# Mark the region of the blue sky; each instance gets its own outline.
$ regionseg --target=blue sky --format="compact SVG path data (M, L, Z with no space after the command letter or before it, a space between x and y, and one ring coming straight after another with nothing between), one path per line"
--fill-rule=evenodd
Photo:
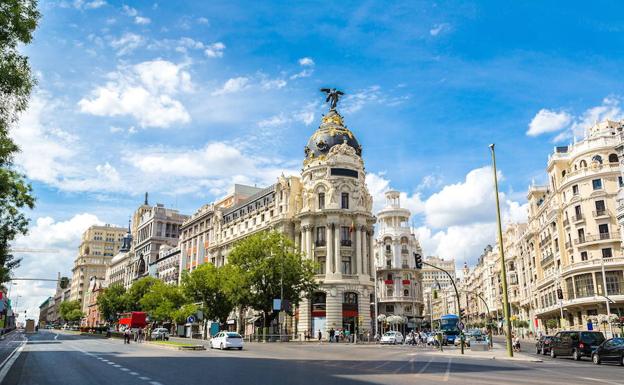
M404 201L414 214L413 224L426 252L473 263L483 248L494 239L494 212L488 143L497 143L505 220L523 220L526 188L532 180L543 181L547 157L554 145L568 143L596 119L621 118L623 7L614 2L568 3L562 8L558 2L407 2L395 6L386 2L275 2L85 1L41 1L42 18L33 43L24 48L40 81L30 108L12 134L23 150L17 162L32 182L39 202L32 214L32 233L17 244L61 249L56 256L25 255L21 272L43 275L51 271L69 272L82 231L92 223L124 224L148 190L152 201L175 206L186 214L227 192L234 182L268 185L281 173L298 173L303 157L303 148L326 108L318 88L331 86L347 92L338 109L363 146L369 186L380 208L384 190L391 187L405 192Z

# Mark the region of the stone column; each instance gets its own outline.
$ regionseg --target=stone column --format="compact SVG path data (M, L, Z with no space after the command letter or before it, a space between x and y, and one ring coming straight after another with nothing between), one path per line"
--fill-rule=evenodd
M354 272L357 276L357 274L362 274L362 268L363 262L361 242L361 232L360 230L356 228L355 231L355 257L356 261L353 265L355 268L357 265L356 271Z
M311 329L310 299L305 298L300 301L299 307L299 318L297 327L297 331L301 340L304 340L304 333L309 329Z
M369 295L365 295L361 289L358 294L358 315L361 316L362 321L360 327L359 331L362 335L367 330L371 329L370 304L370 300Z
M306 240L307 230L304 225L301 228L301 234L300 238L301 238L300 250L304 253L306 258L310 257L307 254L307 242Z
M374 254L374 234L372 229L371 228L369 235L369 243L370 263L370 271L371 277L374 277L376 268Z
M337 223L334 230L334 244L335 248L334 252L335 274L341 274L341 257L340 248L341 250L340 241L340 225L341 224Z
M310 258L314 260L313 249L312 245L313 243L313 226L308 226L307 243L307 251Z
M295 228L295 247L298 248L300 249L298 250L302 250L301 245L301 231L299 228Z
M367 245L367 234L364 225L361 229L362 246L363 270L363 274L371 276L370 275L370 268L369 255Z
M331 223L327 223L326 226L326 278L333 272L335 266L333 260L334 256L332 238L332 232Z
M328 330L333 327L335 329L342 328L342 301L343 295L342 291L335 288L327 289L326 316L326 329ZM313 332L318 333L318 329ZM334 296L331 295L333 290Z

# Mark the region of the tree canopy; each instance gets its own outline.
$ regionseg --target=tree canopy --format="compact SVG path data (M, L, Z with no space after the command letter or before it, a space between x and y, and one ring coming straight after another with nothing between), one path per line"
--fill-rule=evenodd
M287 300L293 305L298 305L302 298L311 294L318 286L314 278L315 274L315 265L313 261L303 258L302 254L296 250L294 243L284 235L275 231L270 232L262 232L249 236L237 243L228 256L228 262L242 275L238 280L240 301L251 307L264 313L267 323L277 315L273 311L273 300L281 298L283 289L283 300Z
M218 320L221 322L225 322L229 313L234 309L234 304L231 297L227 294L228 280L228 276L223 268L218 268L209 263L198 266L198 267L189 273L185 271L182 276L182 289L186 296L193 302L201 304L200 308L207 319Z
M107 288L99 294L96 301L100 312L103 318L109 322L116 321L119 313L126 311L128 307L127 302L126 289L118 283Z
M80 302L76 300L77 301L67 301L60 303L59 310L61 318L67 322L75 322L80 320L85 315L81 310L81 306Z
M31 72L27 57L18 52L18 45L30 43L40 15L37 9L37 0L1 0L0 5L0 284L10 280L10 272L20 264L9 251L9 244L18 235L27 233L28 219L23 213L24 209L34 207L35 200L32 194L32 187L25 180L25 176L16 171L14 164L14 158L19 149L9 135L9 130L16 122L20 113L26 109L29 96L36 82Z

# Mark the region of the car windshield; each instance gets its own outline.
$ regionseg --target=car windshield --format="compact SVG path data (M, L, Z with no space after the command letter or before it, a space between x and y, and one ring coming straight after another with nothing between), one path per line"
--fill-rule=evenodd
M586 343L594 345L595 344L601 344L605 339L601 332L581 332L581 340Z
M388 332L383 335L385 336L394 336L395 334L395 332Z
M613 344L619 346L624 346L624 338L613 338L612 341Z
M230 332L225 334L228 336L226 337L235 338L241 338L241 337L238 333Z

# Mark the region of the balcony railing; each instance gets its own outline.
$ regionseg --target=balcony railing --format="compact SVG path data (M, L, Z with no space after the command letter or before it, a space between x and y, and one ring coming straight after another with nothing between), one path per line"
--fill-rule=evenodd
M563 220L563 224L565 227L569 226L569 218L568 220L567 218Z
M323 240L316 240L315 242L315 246L319 247L323 247L326 246L326 242L323 238Z
M571 249L572 247L572 245L570 241L566 241L565 244L566 249Z
M598 210L591 212L593 213L593 217L600 217L604 216L609 215L609 212L606 210Z
M619 234L617 233L601 233L597 235L587 235L583 238L575 239L574 244L578 245L586 243L599 241L604 240L619 239Z
M541 265L542 267L551 263L554 259L554 254L549 254L545 256L547 257L542 258L541 261Z
M565 275L567 273L578 269L585 270L587 269L590 270L600 269L602 264L604 263L605 267L612 268L615 266L624 265L624 257L613 257L611 258L597 258L591 259L584 261L579 261L569 265L562 268L562 272L561 273Z
M352 245L352 241L350 240L341 240L341 246L350 246Z
M573 216L573 220L576 222L583 221L584 219L584 217L582 213L578 213Z

